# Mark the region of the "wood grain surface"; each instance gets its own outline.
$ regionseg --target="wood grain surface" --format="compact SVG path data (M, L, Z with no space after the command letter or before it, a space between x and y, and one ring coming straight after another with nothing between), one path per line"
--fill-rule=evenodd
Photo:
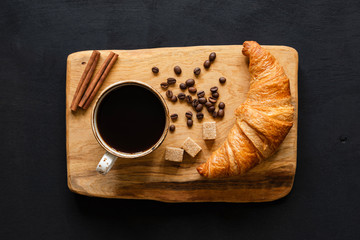
M71 191L84 195L109 198L148 199L169 202L262 202L275 200L287 195L292 187L296 169L297 137L297 120L298 98L297 92L298 56L297 52L292 48L284 46L265 46L278 60L285 70L290 80L292 100L296 110L296 114L293 127L275 155L265 161L244 175L230 178L209 180L202 177L196 172L196 167L207 159L213 151L217 149L226 137L234 122L234 111L244 100L249 87L248 59L241 54L242 45L230 45L226 46L206 46L128 50L112 50L119 55L118 61L114 66L100 91L115 82L125 80L139 80L150 84L165 96L165 91L160 88L160 83L171 77L178 79L176 85L170 88L175 94L180 93L179 84L189 78L195 78L197 90L204 90L208 97L212 86L219 86L220 100L226 103L224 119L216 119L217 125L217 139L213 142L205 142L202 138L202 122L214 120L207 111L203 110L205 116L203 120L199 122L195 117L193 128L187 128L185 120L185 112L193 109L185 102L168 103L170 113L179 113L179 118L175 123L177 131L168 134L164 142L158 149L148 156L136 159L118 159L112 170L105 176L98 174L95 169L104 151L94 138L90 123L90 115L95 101L91 104L88 110L79 110L75 113L71 112L70 107L71 101L81 75L91 54L91 51L76 52L68 56L67 65L66 94L66 117L67 163L68 186ZM184 140L189 136L195 140L203 149L194 159L185 153L182 164L176 164L164 161L165 146L180 147ZM204 69L203 63L212 51L217 52L217 58L208 71ZM176 76L172 68L178 64L182 69L181 76ZM101 51L101 56L97 70L110 51ZM199 77L194 77L193 70L196 66L201 68L201 73ZM150 69L156 65L161 71L155 76ZM218 79L222 76L227 78L226 84L220 85Z

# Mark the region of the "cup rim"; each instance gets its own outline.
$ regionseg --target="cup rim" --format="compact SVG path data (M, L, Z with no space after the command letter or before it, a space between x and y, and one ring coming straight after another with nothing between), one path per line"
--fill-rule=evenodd
M158 91L148 84L138 80L124 80L112 84L103 90L99 96L96 100L94 106L92 110L91 119L91 125L93 133L98 143L108 152L118 157L127 158L136 158L141 157L147 155L151 153L161 145L167 135L169 126L169 110L166 102L162 95ZM143 151L132 153L122 152L117 150L113 148L104 141L97 127L96 115L100 104L107 94L114 90L118 88L127 85L137 85L145 88L149 90L156 95L162 104L164 108L166 121L164 129L162 135L154 145L148 149Z

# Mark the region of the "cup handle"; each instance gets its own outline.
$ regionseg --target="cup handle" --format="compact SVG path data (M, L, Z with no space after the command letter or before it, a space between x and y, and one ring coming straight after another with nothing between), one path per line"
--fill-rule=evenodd
M113 155L108 152L106 152L101 159L97 166L96 171L104 175L106 175L110 170L116 161L118 157Z

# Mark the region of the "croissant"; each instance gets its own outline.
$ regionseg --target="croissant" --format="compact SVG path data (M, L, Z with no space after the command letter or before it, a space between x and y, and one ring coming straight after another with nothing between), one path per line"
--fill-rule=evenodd
M273 154L286 137L293 124L294 108L291 103L291 97L289 80L284 71L275 58L255 41L244 41L242 53L249 58L250 86L246 101L235 110L236 121L225 141L211 156L206 162L198 167L197 170L201 175L210 178L225 177L243 174Z

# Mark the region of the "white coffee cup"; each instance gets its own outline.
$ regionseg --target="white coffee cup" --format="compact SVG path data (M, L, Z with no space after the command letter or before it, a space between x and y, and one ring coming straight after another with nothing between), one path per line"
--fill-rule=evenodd
M95 137L99 144L103 147L106 152L101 159L96 169L99 173L104 174L108 173L118 158L136 158L144 156L149 154L158 148L164 140L167 134L169 126L169 111L166 102L159 92L149 85L143 82L135 80L127 80L115 83L107 87L100 95L97 99L94 106L92 111L91 118L92 130ZM154 145L148 149L143 151L132 153L122 152L113 148L109 144L105 142L100 133L97 124L97 115L99 107L104 98L111 92L116 89L127 85L134 85L145 88L153 93L157 96L161 103L164 108L166 121L162 135Z

